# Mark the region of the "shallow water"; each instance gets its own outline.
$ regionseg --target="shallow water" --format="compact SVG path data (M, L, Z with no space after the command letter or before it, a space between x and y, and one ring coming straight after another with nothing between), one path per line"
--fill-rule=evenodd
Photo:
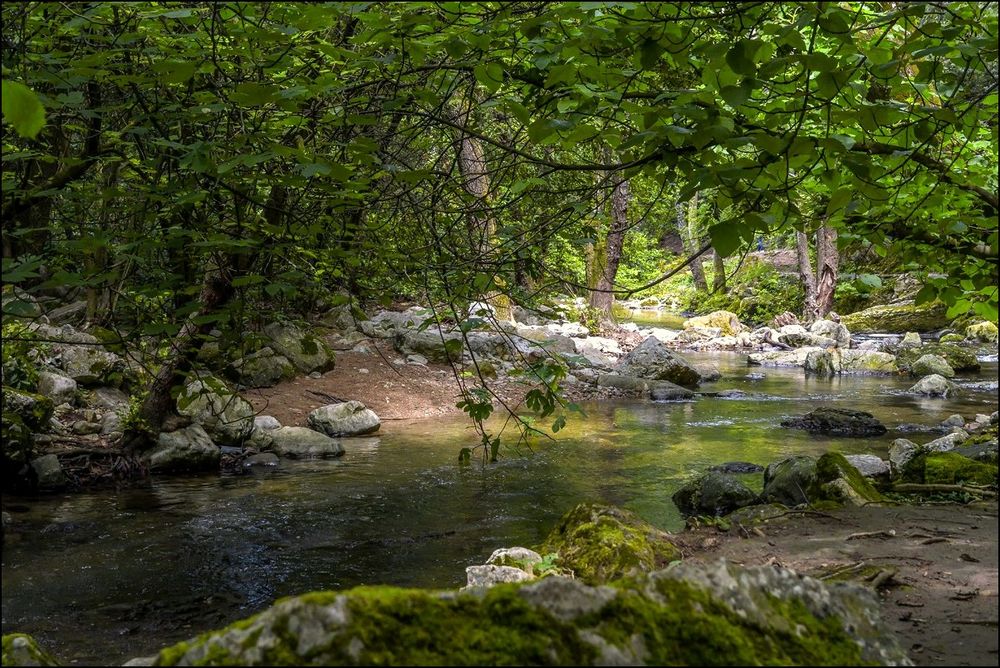
M483 562L496 547L539 544L560 515L580 501L618 504L671 531L683 525L669 495L711 464L740 460L764 464L792 454L818 454L834 447L846 453L886 454L889 443L900 434L922 443L939 434L925 430L956 411L968 417L996 409L997 363L987 363L979 376L958 379L968 390L957 400L923 399L902 394L912 379L854 376L828 379L805 377L801 369L747 368L744 354L694 353L691 361L718 365L724 380L703 387L707 391L738 389L749 393L744 398L706 398L680 403L622 401L585 404L586 417L574 415L554 441L538 441L490 466L457 464L459 448L477 443L475 434L461 418L386 422L378 439L345 439L346 455L333 461L284 462L277 470L245 476L158 478L145 488L58 496L28 501L5 495L4 505L18 523L3 550L3 632L30 632L65 661L116 661L151 653L170 643L250 615L283 595L366 584L448 587L464 584L464 566ZM781 428L779 421L824 404L872 411L891 431L874 439L834 439Z

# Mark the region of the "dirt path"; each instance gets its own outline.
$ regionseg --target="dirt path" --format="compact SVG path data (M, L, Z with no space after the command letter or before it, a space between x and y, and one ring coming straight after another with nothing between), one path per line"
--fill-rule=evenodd
M745 565L780 564L805 574L832 579L848 579L868 584L882 573L895 573L878 588L884 617L893 628L916 665L998 665L998 549L997 502L962 505L875 507L845 509L822 515L791 514L760 526L762 535L737 529L725 534L713 528L699 528L679 535L686 561L701 562L722 558ZM880 532L893 530L892 537Z

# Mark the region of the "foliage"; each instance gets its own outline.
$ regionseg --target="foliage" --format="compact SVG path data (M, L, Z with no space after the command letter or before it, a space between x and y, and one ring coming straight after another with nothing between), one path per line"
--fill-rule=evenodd
M800 311L803 298L802 286L797 277L779 272L770 265L755 258L748 258L736 271L729 281L727 290L715 292L707 297L694 295L687 308L702 315L719 309L735 313L742 322L750 324L766 324L776 316L786 311Z
M2 325L2 368L3 384L20 390L35 391L38 383L37 361L34 357L42 352L45 344L36 341L37 337L24 321L12 319Z

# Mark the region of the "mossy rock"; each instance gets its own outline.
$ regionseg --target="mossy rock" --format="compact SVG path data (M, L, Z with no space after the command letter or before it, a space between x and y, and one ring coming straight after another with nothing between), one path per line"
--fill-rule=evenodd
M15 633L2 636L2 666L59 666L58 661L51 655L39 646L33 637L27 634Z
M884 502L884 498L867 479L839 452L828 452L817 460L815 478L807 493L811 502L831 501L840 504L861 506L873 502Z
M500 584L485 591L439 592L382 587L361 587L343 592L317 592L282 600L258 615L160 651L154 665L774 665L895 665L907 663L907 657L880 616L874 594L852 584L827 584L775 567L743 568L723 562L707 566L678 567L610 586L590 586L571 578L549 577L526 584Z
M27 428L34 432L42 432L48 428L54 409L54 405L51 399L43 395L19 390L4 385L2 389L3 399L3 414L9 413L16 414Z
M724 310L716 310L706 315L690 318L683 323L684 329L699 328L719 328L723 336L734 336L745 330L737 314Z
M919 454L908 462L903 469L903 481L910 482L932 484L959 484L965 482L981 485L996 485L998 480L998 465L976 461L955 452L928 452Z
M916 306L912 299L901 303L875 306L842 317L841 322L853 333L875 333L928 332L948 326L949 321L946 314L947 308L943 303L938 302L931 304Z
M969 349L955 344L943 343L928 343L917 347L902 349L897 353L896 364L901 371L910 371L914 364L922 357L926 355L935 355L944 359L955 372L980 372L981 366L975 354Z
M558 553L558 565L573 572L577 578L590 583L603 583L655 570L681 558L680 550L673 545L668 534L646 522L631 512L619 508L599 505L580 504L564 516L550 534L538 552L542 554Z
M998 328L997 324L987 321L982 321L968 326L965 330L966 338L972 341L997 344L998 342Z

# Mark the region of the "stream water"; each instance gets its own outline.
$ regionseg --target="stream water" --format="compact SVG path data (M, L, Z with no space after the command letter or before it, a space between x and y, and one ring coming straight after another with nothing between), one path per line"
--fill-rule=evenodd
M346 454L337 460L285 462L278 469L244 476L158 477L142 488L63 495L28 500L4 495L4 506L17 523L2 550L2 632L29 632L64 660L119 662L252 614L285 595L366 584L442 587L462 586L465 566L483 562L497 547L539 544L561 514L580 501L595 501L623 506L670 531L684 525L670 498L677 488L712 464L740 460L764 464L792 454L819 454L829 449L885 456L890 442L901 435L922 443L939 434L925 429L955 412L968 416L996 409L997 365L994 357L977 376L958 379L968 390L959 399L924 399L904 394L912 379L857 376L807 378L800 369L747 368L744 354L727 353L688 354L692 362L717 364L724 377L703 390L741 389L749 394L741 398L706 398L680 403L619 401L585 404L586 416L573 415L554 441L540 441L489 466L457 464L458 449L477 441L463 418L386 422L377 438L345 439ZM881 438L829 439L779 427L779 421L825 404L872 411L891 431Z

